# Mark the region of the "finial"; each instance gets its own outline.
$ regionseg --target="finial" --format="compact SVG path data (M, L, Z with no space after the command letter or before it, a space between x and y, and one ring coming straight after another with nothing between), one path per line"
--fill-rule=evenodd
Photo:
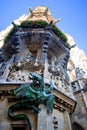
M69 50L70 50L76 46L76 44L75 44L71 46L70 45Z
M13 22L15 21L12 21L12 25L14 26L18 26Z
M48 12L48 6L46 9L46 12Z
M30 13L32 14L33 12L32 8L29 8Z
M61 20L59 17L58 19L54 20L53 23L54 24L55 24Z
M15 24L13 20L12 24L13 26L16 30L18 29L18 25Z

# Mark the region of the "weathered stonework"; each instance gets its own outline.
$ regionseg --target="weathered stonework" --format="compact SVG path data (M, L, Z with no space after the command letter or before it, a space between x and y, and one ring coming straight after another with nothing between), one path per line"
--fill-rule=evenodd
M58 20L54 20L49 11L47 7L38 7L33 11L31 8L30 11L31 15L26 18L25 22L32 21L32 24L35 24L31 28L26 25L26 27L23 27L20 23L20 26L16 25L13 21L13 26L14 32L11 36L6 42L3 47L0 54L1 59L0 60L0 103L1 101L0 108L0 122L1 120L0 126L0 130L12 130L21 129L26 130L30 129L35 130L72 130L70 118L74 112L76 106L76 102L74 99L73 94L71 90L71 85L69 77L67 73L67 65L69 57L70 51L69 53L70 50L67 43L63 41L63 39L55 33L52 28L56 23L59 19ZM29 93L28 94L24 96L25 89L28 89L22 85L27 85L25 84L30 84L31 90L31 92L33 92L35 97L31 98L26 98ZM28 119L31 123L31 128L28 128L28 123L25 119L21 120L15 120L15 115L20 115L18 114L23 114L21 118L19 119L21 119L26 115L27 121ZM52 108L50 112L48 108L51 105L50 102L47 103L48 98L45 98L49 95L51 95L51 104L52 102L52 97L52 93L54 97L53 106L53 114L52 112ZM35 74L41 78L42 76L43 81L42 86L40 86L41 82L34 78L34 80L29 76L31 72ZM17 97L17 96L14 92L15 90L19 91L21 84L24 89L22 91L22 97ZM20 107L19 111L15 111L14 107L10 107L14 105L12 104L20 105L16 103L18 103L22 104L23 109ZM44 22L44 24L47 24L45 28L34 23L39 20L40 22L40 20ZM38 113L35 112L36 108L35 108L38 103L38 108L39 106L42 110ZM27 108L27 103L30 103L34 105L33 106L30 110L29 105ZM54 85L53 90L50 89L51 83ZM25 106L23 105L26 101L27 100L32 102L26 102ZM36 94L36 90L42 90L37 92ZM33 89L32 90L32 85L35 88ZM11 113L9 115L9 109ZM38 101L37 104L35 101ZM33 104L34 101L36 104ZM39 105L38 102L39 102L41 103ZM39 94L39 99L38 97Z
M73 124L74 124L76 125L74 127L77 129L87 130L87 122L86 124L87 120L87 91L86 87L87 89L86 85L87 79L82 78L78 78L78 79L73 82L72 81L72 86L75 98L76 98L77 102L76 110L75 111L74 115ZM78 123L76 124L74 123Z

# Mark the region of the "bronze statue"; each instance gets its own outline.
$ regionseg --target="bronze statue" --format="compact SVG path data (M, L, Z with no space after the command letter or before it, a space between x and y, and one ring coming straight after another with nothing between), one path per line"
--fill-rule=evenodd
M16 115L15 116L13 112L18 110L21 109L33 109L34 111L38 113L39 112L40 112L39 104L43 104L42 103L46 105L47 108L47 112L52 113L53 109L53 96L51 92L51 89L53 89L53 85L51 82L49 88L46 88L42 77L39 74L30 72L30 77L29 75L30 79L34 82L25 84L22 85L18 88L12 90L14 95L18 98L22 99L20 100L16 103L10 107L9 107L8 111L8 115L14 120L25 120L23 119L27 120L27 121L29 125L30 130L31 130L31 124L28 117L26 116L28 115L22 114Z

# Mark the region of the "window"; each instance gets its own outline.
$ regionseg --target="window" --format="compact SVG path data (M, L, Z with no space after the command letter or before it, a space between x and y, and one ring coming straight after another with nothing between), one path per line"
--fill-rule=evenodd
M13 127L12 130L26 130L26 128L24 127Z
M37 50L30 50L31 54L31 57L35 59L36 59L37 55Z
M11 124L12 128L12 130L28 130L28 126L27 125L17 124Z

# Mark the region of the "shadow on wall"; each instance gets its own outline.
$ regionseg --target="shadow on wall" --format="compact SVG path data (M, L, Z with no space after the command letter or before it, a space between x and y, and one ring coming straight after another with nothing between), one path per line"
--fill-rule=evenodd
M85 130L82 126L75 122L74 124L73 122L73 130Z

